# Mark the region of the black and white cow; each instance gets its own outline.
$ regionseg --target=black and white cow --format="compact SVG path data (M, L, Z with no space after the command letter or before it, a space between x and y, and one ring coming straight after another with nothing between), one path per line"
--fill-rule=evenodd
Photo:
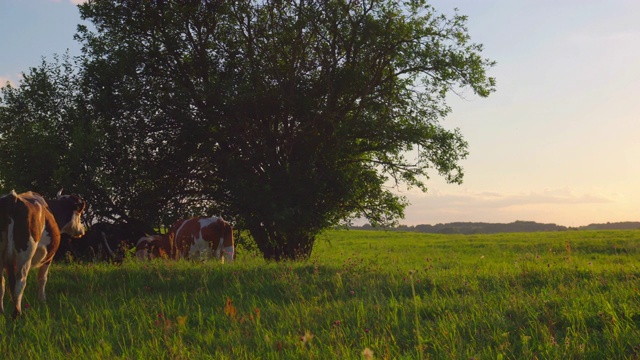
M120 262L124 259L126 251L135 248L138 240L143 237L147 236L147 233L128 223L112 223L100 222L92 225L83 237L78 240L75 247L79 259L86 261L97 261Z

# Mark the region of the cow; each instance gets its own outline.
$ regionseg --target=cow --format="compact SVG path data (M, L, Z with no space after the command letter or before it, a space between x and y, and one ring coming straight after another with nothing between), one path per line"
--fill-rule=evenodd
M64 257L67 252L74 252L70 242L69 237L74 238L79 238L83 236L85 232L85 228L81 221L81 216L87 204L78 195L62 195L62 189L56 194L56 199L50 200L45 200L40 194L33 192L26 192L21 194L23 197L28 198L32 201L37 201L43 205L48 206L55 220L61 234L60 246L54 257L54 261Z
M9 284L10 293L14 303L13 318L18 317L22 312L21 302L27 278L30 268L40 268L37 275L38 285L38 299L44 303L46 299L45 289L48 277L48 271L60 242L60 233L55 220L47 205L40 200L35 193L18 194L12 190L9 194L0 198L0 312L4 313L4 304L5 280L3 271L6 271Z
M92 261L96 260L120 263L124 259L126 251L135 247L138 240L148 234L127 223L112 223L100 222L92 225L83 237L78 241L75 247L78 259Z
M50 200L46 200L47 204L57 223L61 234L66 234L73 238L81 238L85 233L85 228L81 221L82 214L86 207L86 204L83 199L76 195L62 195L62 189L56 194L56 199Z
M233 229L231 225L220 217L212 216L214 217L195 217L185 220L180 220L172 225L169 232L169 236L173 236L172 252L173 258L184 258L195 259L208 258L213 256L230 262L235 259L235 249L234 244Z
M148 260L156 258L172 258L172 235L168 234L164 234L160 235L153 235L145 236L139 239L136 245L136 257L141 260Z

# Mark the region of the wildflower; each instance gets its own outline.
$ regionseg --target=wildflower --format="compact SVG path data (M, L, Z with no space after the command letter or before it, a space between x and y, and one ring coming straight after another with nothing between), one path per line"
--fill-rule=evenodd
M224 310L225 315L226 315L232 319L235 319L237 312L237 310L233 304L231 299L229 298L227 298L227 299Z
M184 327L186 325L187 317L188 316L177 316L176 320L178 325L181 327Z
M30 308L30 304L26 303L25 302L25 307L24 305L25 309L26 309Z
M337 321L334 321L333 326L336 327L334 326L339 326L341 325L341 321L339 320L335 320Z
M370 329L369 328L365 328L364 330L366 334L367 332L367 335L370 331Z
M312 334L307 330L304 335L300 337L300 339L303 343L304 344L310 344L311 340L313 339L314 335Z
M362 354L366 360L372 360L374 355L373 351L371 349L367 348L365 348L362 353Z
M350 290L350 295L355 295L355 291L354 290Z

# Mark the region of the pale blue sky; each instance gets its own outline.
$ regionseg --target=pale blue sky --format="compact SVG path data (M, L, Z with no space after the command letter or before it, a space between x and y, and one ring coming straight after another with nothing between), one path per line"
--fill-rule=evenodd
M459 127L470 145L470 156L462 163L466 173L464 185L448 185L435 174L429 181L430 193L422 194L415 189L403 192L413 204L407 209L405 224L430 224L457 221L511 222L519 219L579 226L595 222L640 221L640 121L640 0L439 0L431 2L439 12L450 13L455 8L469 17L468 26L473 41L485 45L484 55L499 62L489 73L497 78L497 92L483 100L466 91L463 99L451 95L452 114L442 122L447 128ZM79 53L79 45L72 39L80 16L70 0L0 0L0 84L8 80L17 83L22 72L39 65L43 56L50 59L53 53L63 54L69 48L72 55Z

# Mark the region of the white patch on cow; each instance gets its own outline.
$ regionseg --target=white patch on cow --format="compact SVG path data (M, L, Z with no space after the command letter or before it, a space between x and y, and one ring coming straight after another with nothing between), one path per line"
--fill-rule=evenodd
M189 258L194 259L203 258L205 259L209 257L211 253L209 245L207 241L203 239L201 231L199 237L195 239L193 244L190 248L189 253Z
M223 247L224 237L225 236L221 236L217 247L215 251L215 254L216 258L220 258L221 256L221 252Z
M72 216L69 222L60 228L60 233L65 233L73 237L80 237L84 235L85 231L84 225L81 222L80 212L73 211Z
M44 231L43 230L41 238L38 244L38 246L42 247L46 247L50 244L52 239L49 233L50 232Z
M40 266L41 263L48 253L46 245L38 243L35 250L34 254L31 260L31 265L32 267L36 267ZM49 240L50 242L50 237Z
M21 264L25 264L21 267L18 265L18 270L16 274L16 284L14 293L16 306L18 309L22 301L22 297L24 289L25 288L28 274L31 267L31 262L34 257L36 250L37 245L35 240L31 235L27 242L27 246L25 250L16 253L16 264Z
M42 265L39 270L37 275L38 285L38 296L40 301L45 302L46 298L45 289L48 278L48 273L49 267L51 263L47 263L47 264Z
M20 251L16 251L16 263L20 263L27 262L32 259L34 254L36 250L37 244L32 236L30 236L27 242L27 246L25 250Z

